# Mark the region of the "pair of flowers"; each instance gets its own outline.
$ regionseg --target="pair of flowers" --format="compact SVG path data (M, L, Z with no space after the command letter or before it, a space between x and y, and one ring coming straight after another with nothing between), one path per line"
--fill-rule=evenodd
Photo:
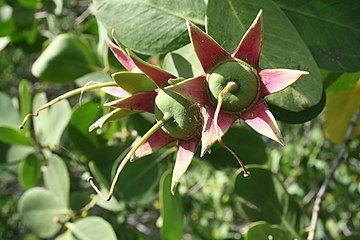
M300 77L308 72L298 70L282 69L263 69L259 68L259 62L262 39L262 10L260 10L254 21L232 54L225 51L217 42L193 24L187 21L187 25L192 44L204 71L201 75L190 79L182 80L158 67L145 62L130 52L126 51L107 39L107 44L120 63L127 69L127 73L115 73L113 76L120 87L107 87L102 90L120 99L106 104L116 109L99 120L94 126L100 126L115 114L124 109L128 111L155 113L157 122L133 147L119 166L110 189L108 197L102 197L108 200L110 199L120 172L129 160L138 158L152 153L172 142L178 141L178 150L172 177L171 193L190 164L199 142L201 142L201 157L205 154L216 141L221 143L221 138L237 119L241 119L257 132L282 144L283 140L275 119L268 109L264 99L267 95L280 91L296 81ZM130 73L141 77L132 78L136 87L130 87L129 81L122 81L122 77ZM96 191L101 194L90 178L90 182ZM172 113L166 117L168 111ZM173 123L177 126L169 126ZM245 167L243 172L247 174ZM173 104L177 106L167 106Z

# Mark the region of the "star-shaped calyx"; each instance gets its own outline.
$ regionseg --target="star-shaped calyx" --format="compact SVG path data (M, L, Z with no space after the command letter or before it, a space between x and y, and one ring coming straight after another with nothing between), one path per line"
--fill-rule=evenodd
M186 80L168 88L175 91L188 98L205 106L202 110L204 122L204 127L202 133L202 147L201 156L205 154L216 140L221 140L221 137L237 119L241 119L257 132L278 142L283 145L283 139L274 117L267 107L264 97L284 89L293 83L303 75L309 73L305 71L286 69L261 69L259 63L262 40L262 29L263 13L261 9L255 19L232 54L223 49L215 40L187 20L188 31L196 54L201 64L204 71L202 75Z
M104 116L94 123L92 129L96 127L100 127L112 117L112 113L117 115L117 111L145 112L154 113L156 120L155 125L137 141L133 145L131 149L119 165L110 188L109 195L105 197L94 184L91 177L89 180L92 186L99 195L106 200L110 200L120 173L129 160L133 160L152 153L173 142L177 142L178 150L172 177L171 191L174 193L175 188L181 177L185 172L190 164L198 144L202 127L202 121L199 107L195 104L179 94L165 88L169 86L169 82L176 77L156 66L148 63L139 58L134 54L116 45L108 39L105 41L120 63L124 66L127 71L113 74L113 78L119 86L104 88L102 90L120 99L104 104L116 109Z

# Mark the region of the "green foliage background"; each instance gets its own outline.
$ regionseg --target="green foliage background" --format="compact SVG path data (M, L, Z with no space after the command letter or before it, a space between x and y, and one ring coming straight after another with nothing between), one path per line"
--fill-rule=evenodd
M360 2L349 0L330 3L325 0L311 1L275 0L184 0L180 1L160 0L82 0L0 0L0 239L43 239L65 240L120 239L128 240L153 239L175 240L180 239L268 239L269 234L275 239L305 239L315 195L340 150L349 121L360 105L360 19L358 15ZM170 193L170 175L175 159L174 150L171 146L128 165L121 174L113 200L106 202L100 199L90 187L87 178L93 174L102 187L107 189L115 169L135 139L150 128L154 120L150 114L135 114L109 123L102 128L89 133L88 128L100 117L109 111L101 105L110 99L99 91L84 94L80 103L78 97L65 100L42 112L19 131L18 125L24 116L49 100L67 91L90 82L109 82L111 73L123 70L104 44L104 35L115 27L122 42L146 60L156 62L175 75L190 77L201 73L201 68L189 43L185 22L186 18L204 29L230 52L235 47L261 7L264 11L264 40L261 67L283 67L308 70L311 74L283 92L266 99L279 123L286 142L285 148L263 138L242 123L238 123L224 136L224 142L233 149L249 167L251 178L243 178L236 161L218 145L213 146L211 152L200 159L197 154L188 171L181 181L175 196ZM330 184L321 208L316 239L357 239L360 227L360 168L359 159L360 145L358 125L346 155L346 162L340 166Z

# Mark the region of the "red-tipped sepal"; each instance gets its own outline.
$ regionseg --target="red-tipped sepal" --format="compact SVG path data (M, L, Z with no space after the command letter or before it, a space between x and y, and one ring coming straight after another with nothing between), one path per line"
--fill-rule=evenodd
M206 75L202 75L200 76L185 80L177 84L167 87L167 89L169 89L173 91L178 93L184 97L192 101L202 104L208 104L209 102L207 95L206 84Z
M263 13L261 9L253 22L245 34L237 47L233 53L232 56L239 59L243 60L251 65L255 67L259 67L259 61L261 48L262 36L262 23Z
M90 132L97 128L102 128L104 124L108 123L108 122L117 120L121 118L126 117L136 112L126 109L116 109L112 111L105 115L100 118L89 127L89 132Z
M175 141L176 140L172 137L171 137L164 132L160 129L158 129L147 141L138 148L132 157L132 160L151 154L157 151L168 144Z
M171 190L172 194L174 195L176 187L180 179L186 171L190 164L193 157L195 153L198 142L198 138L192 138L194 139L186 140L180 140L179 143L179 147L175 164L173 171L172 177Z
M101 88L102 91L108 94L118 98L122 98L126 97L130 95L127 91L120 87L105 87Z
M108 106L133 110L149 112L150 113L154 113L154 101L157 94L155 91L151 91L147 92L143 92L134 94L127 97L104 104L104 106Z
M212 68L219 63L223 61L228 59L232 59L231 55L224 49L213 39L205 33L200 29L188 21L187 22L188 30L194 49L203 68L206 73L209 73Z
M274 140L278 142L282 145L284 145L284 142L282 136L278 127L275 119L271 112L269 110L264 100L261 99L249 110L241 115L240 117L252 128L259 133Z
M201 111L203 118L204 123L202 132L201 141L201 158L210 148L218 139L218 138L223 136L231 126L236 120L238 117L235 115L228 114L226 113L220 112L218 118L218 132L219 136L217 134L214 118L215 113L215 109L213 107L209 106L208 108L201 108Z
M132 53L130 53L133 60L137 67L151 79L159 88L163 88L169 85L168 80L176 78L176 77L162 69L156 66L146 62L141 59Z
M106 38L105 37L105 41L108 46L113 53L117 59L124 67L126 69L129 71L133 71L136 67L135 63L133 61L129 55L121 48L113 43L110 39Z
M262 96L266 96L273 93L280 91L284 89L293 83L297 80L303 75L309 74L308 72L304 71L297 70L283 69L264 69L259 72L259 74L262 84Z

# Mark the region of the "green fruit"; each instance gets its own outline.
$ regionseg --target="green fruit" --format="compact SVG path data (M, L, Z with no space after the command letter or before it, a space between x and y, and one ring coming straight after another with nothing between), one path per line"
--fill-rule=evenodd
M180 95L172 91L168 90L160 90L158 94L155 99L155 116L157 120L165 119L167 121L162 128L162 130L171 136L177 139L186 140L190 139L194 137L200 133L201 129L201 121L200 114L198 106L194 103L186 99Z
M207 77L208 87L208 92L211 102L216 106L218 99L219 93L226 87L229 82L234 82L236 87L231 91L227 93L223 99L222 110L229 113L237 114L242 112L252 107L253 104L258 100L259 96L260 88L260 84L259 79L257 75L256 70L244 62L240 60L230 60L222 63L215 67Z

